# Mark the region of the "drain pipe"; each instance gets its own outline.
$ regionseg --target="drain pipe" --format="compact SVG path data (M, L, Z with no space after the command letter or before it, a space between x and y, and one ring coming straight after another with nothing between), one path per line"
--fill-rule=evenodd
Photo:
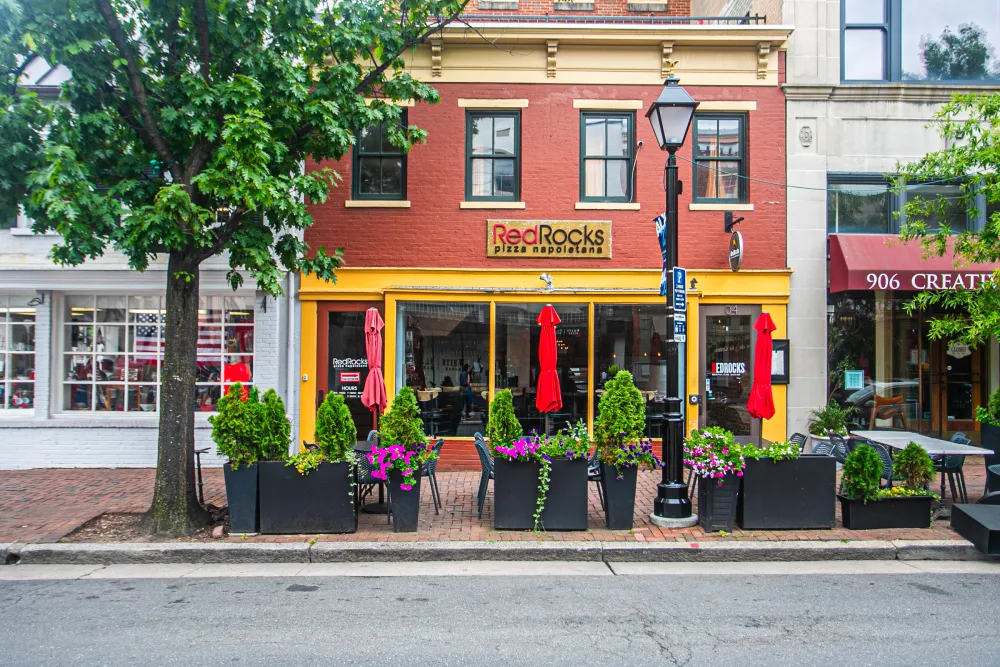
M296 284L296 275L294 271L290 271L288 275L286 292L287 316L286 328L287 344L286 371L287 403L295 417L292 427L293 438L292 443L292 453L299 452L298 423L298 403L296 399L298 383L296 352L298 348L296 344L296 310L295 306L297 297Z

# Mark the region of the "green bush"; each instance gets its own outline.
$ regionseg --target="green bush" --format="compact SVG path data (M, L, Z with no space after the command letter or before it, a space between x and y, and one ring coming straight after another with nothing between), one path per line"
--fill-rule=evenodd
M977 407L975 416L976 420L982 423L996 426L1000 426L1000 387L990 395L986 408L982 406Z
M274 389L269 389L265 392L262 403L258 403L256 387L251 389L248 401L258 404L257 412L258 416L257 435L261 458L265 460L274 460L281 461L287 459L289 446L291 438L291 426L287 417L286 408L281 398Z
M422 429L422 423L418 416L418 408L414 391L409 387L403 387L393 400L388 413L382 418L379 433L379 442L384 447L392 445L401 445L410 450L426 448L426 437Z
M343 462L353 460L353 449L357 436L357 430L350 412L342 395L332 392L328 392L318 411L314 438L315 442L331 463Z
M849 499L866 501L878 499L880 482L883 469L883 464L876 451L869 445L861 444L847 456L842 471L843 495Z
M609 380L615 377L621 370L620 366L617 364L611 364L609 367L607 372Z
M210 416L208 420L212 427L211 436L220 454L227 458L233 469L237 469L241 466L255 464L261 457L260 442L258 436L260 405L254 392L248 400L242 400L244 389L240 383L235 383L224 396L219 399L217 406L217 414Z
M924 490L934 480L936 473L932 461L926 451L916 443L911 442L905 449L895 455L893 466L894 474L904 478L906 487L915 490Z
M601 397L599 403L599 413L594 425L594 438L601 453L602 460L609 461L614 458L609 450L620 449L626 445L634 444L642 438L645 427L645 403L640 392L634 385L631 373L627 371L620 371L605 383L605 392Z
M810 414L808 429L812 435L821 436L826 436L831 432L843 435L848 435L848 421L854 410L851 406L842 408L832 399L823 409L814 411Z
M514 414L512 392L508 389L504 389L496 393L490 407L486 434L491 448L501 445L508 446L523 435L523 429Z

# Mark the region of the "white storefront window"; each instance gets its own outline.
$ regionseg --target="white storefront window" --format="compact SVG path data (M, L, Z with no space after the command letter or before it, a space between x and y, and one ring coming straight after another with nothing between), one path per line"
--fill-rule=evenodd
M28 305L34 295L0 295L0 410L34 409L35 350L35 308Z

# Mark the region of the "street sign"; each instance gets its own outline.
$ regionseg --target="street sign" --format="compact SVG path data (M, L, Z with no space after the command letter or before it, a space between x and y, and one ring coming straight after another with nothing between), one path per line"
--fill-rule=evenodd
M673 338L675 342L682 343L686 343L686 328L687 322L685 313L675 313L674 318L674 327Z
M686 292L687 290L686 269L678 267L673 267L673 307L676 312L686 312L687 304Z

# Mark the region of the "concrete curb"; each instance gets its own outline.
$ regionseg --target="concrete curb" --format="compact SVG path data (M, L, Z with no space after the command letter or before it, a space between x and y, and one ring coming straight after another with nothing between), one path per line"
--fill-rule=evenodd
M896 550L898 560L937 560L960 561L992 561L996 559L982 553L971 543L965 540L898 540L892 542Z
M782 542L752 541L735 541L729 542L686 543L604 543L604 561L609 562L740 562L858 560L895 560L897 550L892 543L885 541L857 541L849 543L821 541Z
M339 542L320 542L313 544L310 552L311 562L389 562L486 560L491 561L602 561L602 543L579 541L555 542L498 542L468 541L464 542L411 542L407 543Z
M79 543L29 544L20 549L19 562L25 564L103 564L222 563L309 563L309 543L190 543Z

